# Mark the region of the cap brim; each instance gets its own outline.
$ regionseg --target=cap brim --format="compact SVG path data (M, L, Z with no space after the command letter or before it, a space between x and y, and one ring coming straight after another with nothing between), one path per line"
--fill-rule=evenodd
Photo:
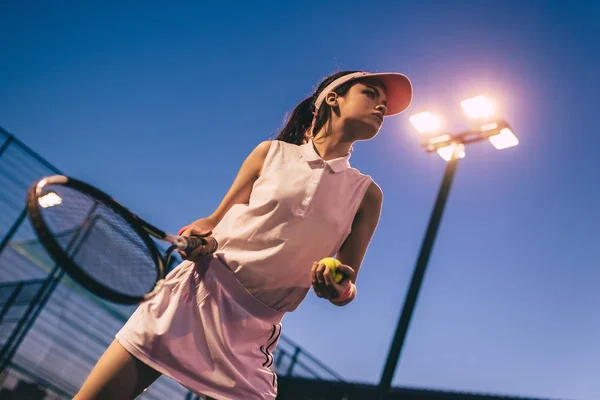
M387 105L386 116L394 115L404 111L411 105L413 93L412 85L407 76L399 73L373 73L366 76L365 78L372 78L381 82L386 88Z

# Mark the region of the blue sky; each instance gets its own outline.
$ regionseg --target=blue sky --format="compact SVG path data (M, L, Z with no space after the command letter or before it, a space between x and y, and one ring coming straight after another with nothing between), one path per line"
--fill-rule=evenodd
M488 143L473 144L459 167L394 384L444 389L572 399L600 399L599 363L600 299L597 248L600 237L600 204L597 117L600 59L596 44L600 35L600 3L591 1L556 2L478 1L382 1L368 5L364 1L242 2L215 3L101 2L4 2L0 16L0 124L65 172L97 185L161 228L174 231L183 224L212 212L230 185L244 157L260 142L275 134L288 111L309 94L323 77L340 69L406 72L415 86L414 102L407 113L387 119L381 133L372 141L356 145L351 164L372 177L383 187L385 199L382 219L359 276L357 301L339 309L310 294L300 309L284 318L284 332L349 380L378 382L444 166L439 156L424 154L408 121L409 115L426 109L444 114L449 129L459 129L465 123L458 102L477 93L495 96L522 144L499 153Z

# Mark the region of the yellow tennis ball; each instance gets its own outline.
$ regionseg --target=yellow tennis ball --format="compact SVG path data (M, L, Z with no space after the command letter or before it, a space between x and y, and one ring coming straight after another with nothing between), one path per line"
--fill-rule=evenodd
M342 265L340 261L332 257L326 257L319 261L319 263L321 263L331 270L332 275L335 282L338 283L343 279L343 274L339 272L337 272L336 268L341 265Z

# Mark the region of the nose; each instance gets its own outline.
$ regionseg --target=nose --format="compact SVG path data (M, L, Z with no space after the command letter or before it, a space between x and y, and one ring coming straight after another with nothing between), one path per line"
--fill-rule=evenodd
M377 106L376 105L376 110L380 111L383 115L385 115L387 110L387 107L385 105L381 104Z

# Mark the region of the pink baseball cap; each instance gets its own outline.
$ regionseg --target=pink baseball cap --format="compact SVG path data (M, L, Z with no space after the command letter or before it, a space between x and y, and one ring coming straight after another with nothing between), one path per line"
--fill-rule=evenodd
M386 116L394 115L400 113L408 108L412 100L412 85L407 76L399 73L379 73L357 72L342 76L331 83L320 93L315 102L315 106L317 110L319 109L325 99L326 95L338 87L347 82L358 79L371 78L381 82L386 88L387 105Z

